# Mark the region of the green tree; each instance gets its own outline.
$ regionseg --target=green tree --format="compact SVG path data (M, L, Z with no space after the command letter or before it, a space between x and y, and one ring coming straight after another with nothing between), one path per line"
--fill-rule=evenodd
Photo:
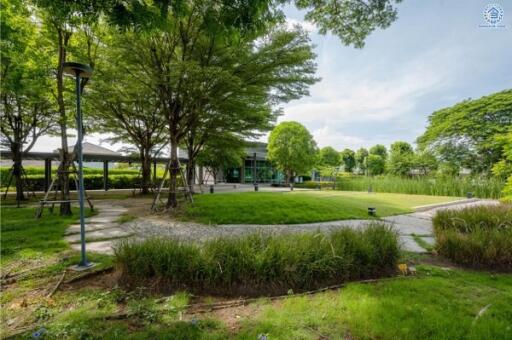
M421 149L428 148L434 150L439 154L441 159L457 157L457 161L460 166L466 166L476 172L489 172L493 165L502 159L503 151L503 144L499 142L498 137L506 134L512 124L512 90L508 89L494 94L476 99L469 99L450 107L436 111L429 116L429 124L424 134L418 138L418 143ZM459 149L465 148L463 153L454 153L454 149Z
M340 165L341 160L340 153L336 151L333 147L328 146L321 149L320 148L319 155L319 165L321 166L336 167Z
M48 44L47 48L53 53L54 74L55 80L53 91L59 116L58 122L60 131L61 144L60 153L61 168L59 172L59 185L61 192L61 201L69 201L69 168L73 160L74 153L69 151L68 138L68 128L73 116L73 111L69 112L68 108L73 101L65 99L65 92L75 86L71 79L66 80L63 66L65 62L71 60L86 63L93 67L95 63L95 52L99 42L93 33L95 23L105 8L112 4L109 0L99 1L67 1L35 0L36 10L30 14L42 21L42 25ZM60 207L60 215L71 215L71 204L67 202L61 202ZM83 90L89 79L83 78L79 90Z
M225 134L220 138L213 138L209 139L207 144L200 151L197 156L197 164L207 168L209 172L213 175L214 183L216 184L218 180L218 174L219 170L226 170L227 168L238 167L242 166L243 161L245 157L245 148L246 143L238 137L232 134L230 135Z
M387 150L385 146L380 144L378 144L370 148L369 153L370 154L381 156L385 161L387 158Z
M274 128L270 134L267 148L268 152L267 158L274 163L276 167L285 173L286 177L286 184L290 183L290 180L299 173L307 172L313 167L317 159L317 146L312 136L304 126L297 122L290 121L281 123Z
M30 151L39 137L44 134L52 132L56 124L56 113L52 106L52 98L49 90L51 63L44 47L45 41L37 24L30 17L31 13L25 2L14 0L9 1L1 0L2 16L1 25L2 39L0 43L1 63L1 91L0 95L2 116L0 122L0 129L2 133L0 137L0 144L8 148L12 152L13 169L12 173L15 181L17 200L24 200L22 174L22 160L25 154Z
M367 158L367 166L368 174L373 176L378 175L380 175L384 173L385 169L386 160L381 156L377 154L369 154Z
M434 154L427 150L423 150L414 154L413 159L413 164L414 168L418 169L424 175L426 175L437 169L438 165L438 161Z
M367 149L365 148L361 148L357 150L355 154L356 165L360 171L364 173L367 169L366 160L369 154Z
M414 151L412 147L408 142L399 141L392 144L390 154L388 165L389 172L395 175L404 176L409 175L412 168L414 164Z
M354 167L355 169L356 163L355 153L353 150L346 148L340 154L340 156L344 166L344 170L347 172L353 172Z

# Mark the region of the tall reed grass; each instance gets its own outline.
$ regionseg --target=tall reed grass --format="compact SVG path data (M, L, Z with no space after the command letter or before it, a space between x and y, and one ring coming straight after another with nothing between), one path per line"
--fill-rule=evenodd
M357 176L345 177L337 177L336 189L346 191L365 191L370 188L375 192L402 193L409 194L465 197L470 191L475 197L484 198L500 198L502 190L505 184L503 180L496 178L458 177L448 177L436 178L424 177L410 178L391 176L377 176L373 177Z
M437 212L433 220L434 232L436 239L436 248L440 255L444 256L460 264L475 267L479 267L512 271L512 205L506 204L502 205L469 207L461 210L444 210Z
M374 224L363 230L341 229L330 234L310 233L272 236L266 233L257 233L238 238L225 238L208 241L201 245L181 242L175 239L161 238L154 238L141 241L124 241L115 248L117 268L121 273L122 281L132 286L140 284L150 285L161 291L171 291L181 289L229 295L243 294L252 295L284 293L291 289L300 291L351 280L382 276L394 271L400 252L396 233L387 226L380 224Z

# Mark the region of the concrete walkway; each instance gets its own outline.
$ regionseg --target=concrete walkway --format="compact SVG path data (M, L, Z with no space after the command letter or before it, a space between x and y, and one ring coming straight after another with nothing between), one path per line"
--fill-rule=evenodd
M103 203L97 205L99 214L89 219L86 229L87 250L96 252L112 254L112 247L115 241L127 237L134 237L140 239L156 236L177 238L186 241L199 242L218 237L235 237L254 232L260 232L282 234L312 231L327 232L346 227L357 229L366 227L372 221L366 220L346 220L303 224L281 225L244 225L240 224L220 225L208 225L186 222L179 222L171 220L165 220L156 216L128 222L121 225L116 221L128 209L118 206L107 205ZM489 200L466 200L443 206L421 207L420 211L408 214L386 217L381 220L394 227L398 232L403 248L408 251L420 253L427 251L414 240L414 235L420 238L428 244L434 244L432 218L438 209L458 209L474 205L497 204L497 201ZM80 249L80 242L79 225L71 225L67 232L66 240L71 243L74 249Z

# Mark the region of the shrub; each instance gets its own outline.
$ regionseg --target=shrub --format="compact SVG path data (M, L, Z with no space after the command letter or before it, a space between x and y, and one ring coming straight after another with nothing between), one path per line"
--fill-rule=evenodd
M396 233L387 226L380 224L375 224L361 230L342 229L327 235L318 233L291 234L274 236L267 233L257 233L237 238L222 238L208 241L201 245L167 238L153 238L145 240L131 240L123 241L116 246L115 252L117 267L121 274L121 281L130 284L146 283L159 290L169 291L181 289L213 293L257 295L267 293L284 293L291 289L300 291L351 280L381 276L393 272L399 255L399 245Z
M500 204L502 205L470 207L460 210L444 210L437 212L433 220L437 251L442 255L460 264L475 267L482 267L512 271L512 205Z

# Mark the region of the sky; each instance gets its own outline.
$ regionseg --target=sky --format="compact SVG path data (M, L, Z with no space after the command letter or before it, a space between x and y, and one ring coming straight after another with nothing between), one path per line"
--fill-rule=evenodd
M387 29L374 31L366 40L365 48L359 49L343 45L337 37L330 35L318 35L314 25L303 21L303 13L290 6L284 9L290 23L299 23L309 32L317 55L317 76L322 79L310 88L310 96L285 104L279 122L293 120L302 123L312 133L319 147L331 146L340 151L346 148L355 150L361 147L370 147L378 143L388 146L398 139L412 143L425 131L429 115L436 110L453 105L467 98L476 98L512 87L512 0L490 1L500 5L504 11L502 27L494 28L484 27L483 9L491 2L478 0L404 0L398 7L398 19ZM50 151L60 146L58 138L42 137L33 151ZM99 144L102 136L93 135L85 137L85 141ZM102 146L117 150L120 146L103 143ZM265 142L267 136L262 136L261 140Z

